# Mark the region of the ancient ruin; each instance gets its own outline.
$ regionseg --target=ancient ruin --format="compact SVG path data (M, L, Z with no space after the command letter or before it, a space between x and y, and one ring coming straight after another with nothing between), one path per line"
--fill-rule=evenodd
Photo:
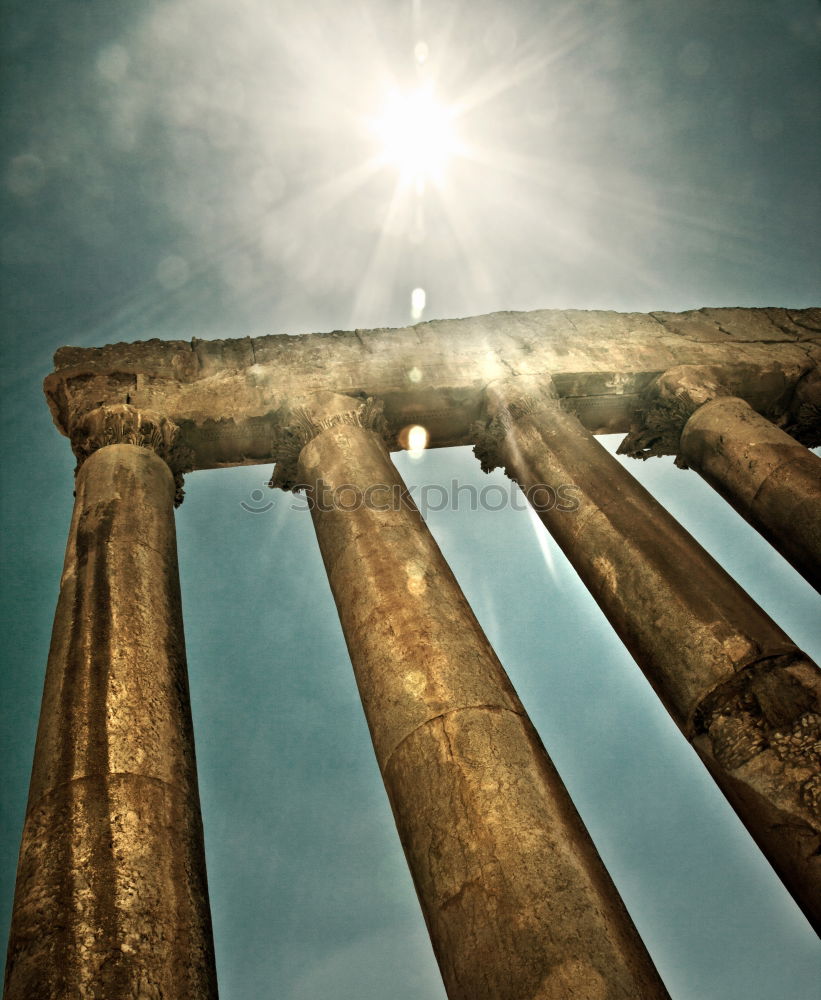
M389 458L410 426L425 427L431 447L472 444L484 469L501 465L531 499L557 483L573 483L578 501L572 511L557 503L534 506L681 729L815 928L821 928L821 687L818 668L664 509L595 440L596 433L627 432L621 450L638 458L669 453L704 477L817 588L821 590L821 460L807 449L821 443L821 311L771 308L640 314L549 311L423 323L409 328L213 341L158 341L59 351L44 387L56 423L77 456L76 498L52 640L19 868L6 978L7 998L217 997L186 672L173 514L188 470L274 462L273 487L305 490L388 796L450 1000L664 997L668 994L511 683ZM329 489L339 503L316 502Z

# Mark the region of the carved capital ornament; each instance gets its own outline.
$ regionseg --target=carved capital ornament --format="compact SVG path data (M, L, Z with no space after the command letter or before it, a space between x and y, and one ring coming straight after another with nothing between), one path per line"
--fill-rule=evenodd
M297 491L303 487L299 482L298 463L301 451L311 440L332 427L346 425L353 426L374 432L387 441L389 435L387 423L383 415L383 402L370 397L364 400L324 393L319 395L315 400L308 400L293 406L289 411L287 422L281 426L275 447L276 465L269 484L269 488L279 488L286 491Z
M522 419L547 408L553 408L561 406L557 392L550 376L534 377L523 376L501 383L492 383L486 390L488 402L488 419L474 424L472 430L476 442L473 451L481 466L483 472L488 473L499 467L506 469L503 454L503 444L511 428Z
M193 464L191 452L181 443L179 427L171 420L153 411L139 409L127 403L99 407L87 412L72 423L70 430L70 438L73 452L77 460L76 473L91 454L106 446L116 444L127 444L150 449L166 462L175 478L175 506L179 506L184 498L183 474L191 469Z

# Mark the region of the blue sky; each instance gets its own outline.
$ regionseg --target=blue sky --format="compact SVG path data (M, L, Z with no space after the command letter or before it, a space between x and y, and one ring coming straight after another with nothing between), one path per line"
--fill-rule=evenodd
M0 928L5 939L45 660L71 506L71 450L53 427L39 387L56 347L144 339L237 336L407 324L413 287L426 289L425 319L531 308L685 309L704 305L818 305L821 250L821 5L812 0L762 4L612 0L565 3L316 3L306 11L263 1L54 2L4 5L3 324L3 541L2 806ZM391 819L308 515L283 494L260 494L271 467L192 473L177 519L189 663L222 998L441 1000L443 991ZM523 511L428 511L429 523L535 722L675 1000L815 998L821 965L816 939L663 711L638 670L549 537ZM808 653L821 658L818 596L694 474L654 460L628 465ZM390 88L409 89L432 79L442 105L459 109L455 122L463 150L422 193L402 188L371 127ZM488 485L468 449L396 457L407 482ZM413 50L421 39L429 50L421 68Z

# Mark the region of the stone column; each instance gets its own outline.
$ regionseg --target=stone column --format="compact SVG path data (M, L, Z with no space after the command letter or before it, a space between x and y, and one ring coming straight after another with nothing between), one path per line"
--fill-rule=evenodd
M821 460L800 443L753 410L745 401L732 397L718 397L699 406L684 426L680 442L679 463L694 469L780 552L813 587L821 592Z
M309 411L296 412L289 455L278 462L272 486L306 485L318 541L340 617L383 780L450 1000L523 1000L527 998L653 998L667 995L592 843L504 671L394 467L380 431L379 407L342 396L317 394Z
M815 927L821 928L821 780L817 747L821 734L821 676L817 668L700 546L559 403L551 384L523 377L492 384L487 391L491 420L475 449L485 471L500 464L522 489L751 833Z
M642 459L661 454L677 454L676 465L693 468L785 557L817 590L821 591L821 460L803 445L818 443L817 415L821 404L821 385L815 369L810 369L795 385L777 368L763 372L743 363L731 366L683 365L670 368L652 383L634 417L632 429L620 446L620 452ZM754 401L768 400L766 411L779 413L800 441L757 412L739 393ZM791 396L791 413L784 409Z
M183 457L175 446L176 426L159 416L124 405L97 409L78 422L71 437L80 463L76 481L76 497L53 632L20 857L6 973L6 1000L123 1000L171 998L213 1000L217 993L186 669L173 510L181 478L174 475Z

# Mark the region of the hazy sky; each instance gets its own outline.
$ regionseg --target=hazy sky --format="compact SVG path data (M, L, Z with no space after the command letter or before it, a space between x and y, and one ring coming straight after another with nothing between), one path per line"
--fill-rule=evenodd
M56 347L143 339L240 336L407 324L413 288L426 289L425 319L531 308L685 309L705 305L818 305L821 298L821 5L815 0L578 0L574 2L320 2L304 6L261 0L193 0L19 3L3 0L2 325L3 539L1 934L5 940L46 655L72 501L71 449L52 426L40 387ZM190 674L222 1000L443 1000L442 987L391 819L308 514L263 488L270 466L191 474L177 519ZM817 940L687 746L555 545L524 511L429 511L430 525L534 720L675 1000L816 1000L821 961ZM628 465L810 655L821 657L820 599L696 476L655 460ZM421 193L382 161L378 122L388 95L433 83L440 104L454 111L455 155ZM467 449L396 458L409 483L490 484Z

